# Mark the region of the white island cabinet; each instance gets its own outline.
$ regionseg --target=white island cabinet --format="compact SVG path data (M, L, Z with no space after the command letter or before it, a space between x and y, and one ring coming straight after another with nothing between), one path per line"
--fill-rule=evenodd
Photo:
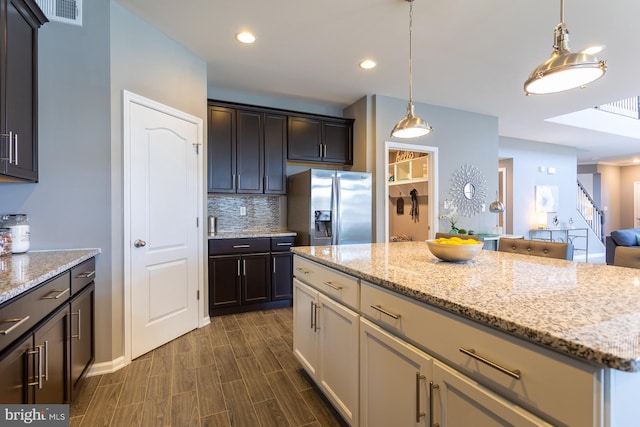
M431 256L423 242L294 248L294 288L294 353L348 423L354 426L429 426L434 427L551 426L625 427L639 424L640 408L636 401L640 391L640 289L635 285L640 277L638 270L484 251L470 263L457 264L443 263ZM347 388L347 383L357 384L355 390Z

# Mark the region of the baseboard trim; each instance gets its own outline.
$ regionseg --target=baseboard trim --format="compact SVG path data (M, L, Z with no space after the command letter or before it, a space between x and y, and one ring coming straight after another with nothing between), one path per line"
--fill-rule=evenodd
M125 360L124 356L121 356L111 361L96 363L93 364L89 370L86 375L88 377L106 374L112 373L117 371L124 367L128 364Z

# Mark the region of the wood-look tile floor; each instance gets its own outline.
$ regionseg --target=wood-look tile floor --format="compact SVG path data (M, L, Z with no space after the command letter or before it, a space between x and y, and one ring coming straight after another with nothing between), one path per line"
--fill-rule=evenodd
M245 426L249 427L342 426L346 425L303 370L292 353L292 308L280 309L214 317L208 326L193 331L136 359L126 367L112 374L84 378L70 408L71 426L112 426L116 427L145 426L159 427L166 426Z

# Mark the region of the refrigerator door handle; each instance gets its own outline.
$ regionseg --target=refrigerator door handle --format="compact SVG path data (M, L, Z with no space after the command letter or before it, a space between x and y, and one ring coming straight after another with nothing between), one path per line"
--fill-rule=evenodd
M332 179L334 199L334 204L332 207L334 213L332 217L332 244L335 245L339 244L340 238L340 218L341 214L340 209L341 198L340 189L340 176L336 176Z

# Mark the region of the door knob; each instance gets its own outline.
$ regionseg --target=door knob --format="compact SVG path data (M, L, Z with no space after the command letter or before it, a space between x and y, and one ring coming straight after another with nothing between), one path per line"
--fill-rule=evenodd
M136 239L134 243L134 246L138 248L146 246L146 242L140 239Z

